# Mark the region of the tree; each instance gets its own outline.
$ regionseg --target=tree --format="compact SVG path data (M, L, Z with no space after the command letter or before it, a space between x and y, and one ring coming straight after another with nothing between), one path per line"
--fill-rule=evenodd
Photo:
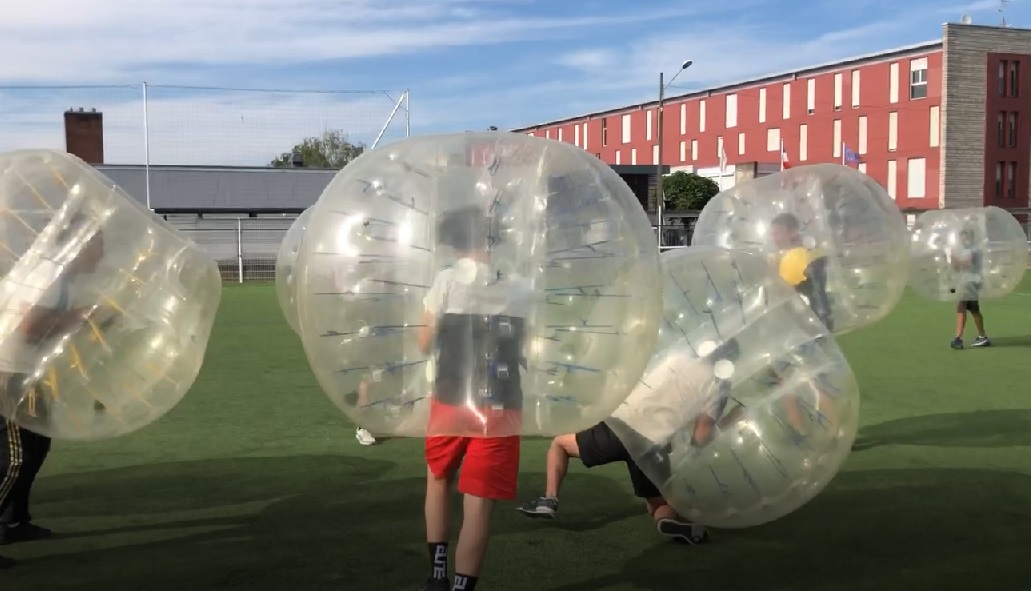
M302 166L311 168L340 169L363 153L367 149L364 144L351 142L346 133L340 130L328 130L320 136L306 138L289 152L285 152L271 162L270 166L277 168L289 168L295 166L295 157L299 155Z
M663 178L664 207L669 210L686 210L697 211L703 209L710 199L720 192L719 184L711 179L700 176L694 173L689 173L682 171L677 171Z

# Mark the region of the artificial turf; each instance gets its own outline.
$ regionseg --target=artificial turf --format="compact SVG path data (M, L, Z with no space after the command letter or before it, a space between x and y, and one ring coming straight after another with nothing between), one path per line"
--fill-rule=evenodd
M662 541L630 492L623 467L573 468L565 489L560 520L545 523L524 519L508 504L500 506L480 591L752 590L765 589L897 591L960 589L1001 591L1031 588L1031 416L1029 350L1031 346L1031 295L1016 294L983 305L995 348L958 351L948 349L954 318L950 304L926 302L908 294L888 320L840 339L863 388L863 427L846 467L819 497L792 515L757 529L714 532L710 546L688 547ZM252 591L295 590L414 591L428 571L421 516L424 468L421 440L393 439L371 448L357 445L349 421L323 395L310 374L300 345L281 317L271 286L227 287L202 375L183 403L158 423L122 439L95 443L57 443L36 488L34 519L61 532L59 539L0 548L23 563L0 574L2 591L247 589ZM524 498L542 492L546 440L525 441L520 486ZM1017 291L1031 294L1031 279Z

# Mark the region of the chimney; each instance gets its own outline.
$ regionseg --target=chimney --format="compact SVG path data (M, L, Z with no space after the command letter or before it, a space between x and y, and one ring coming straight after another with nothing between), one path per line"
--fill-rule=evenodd
M64 113L64 121L66 145L66 151L80 158L90 165L104 164L104 146L103 115L95 109L88 111L80 108L76 110L70 109Z

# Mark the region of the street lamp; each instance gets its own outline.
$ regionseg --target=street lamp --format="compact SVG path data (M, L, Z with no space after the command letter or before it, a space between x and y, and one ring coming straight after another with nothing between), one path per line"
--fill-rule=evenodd
M658 217L658 238L660 250L663 245L663 210L664 202L663 179L663 105L666 88L675 81L678 76L692 65L694 61L688 60L683 62L681 67L667 84L664 80L664 73L660 72L659 77L659 94L656 112L657 128L656 139L657 137L656 180L657 209Z

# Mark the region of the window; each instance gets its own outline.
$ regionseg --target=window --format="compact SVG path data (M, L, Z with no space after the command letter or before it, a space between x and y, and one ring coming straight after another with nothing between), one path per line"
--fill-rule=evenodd
M686 135L687 131L687 104L683 102L680 106L680 135Z
M1006 96L1007 79L1006 81L1008 65L1008 61L1004 60L999 62L997 87L999 96Z
M858 122L858 152L861 156L867 154L868 121L867 116L860 116Z
M939 147L940 143L941 122L940 119L940 106L933 106L930 108L929 135L929 147Z
M621 160L621 150L617 150L615 156L615 164L619 165L622 163Z
M909 95L911 100L926 98L928 95L928 80L927 82L928 67L926 57L910 61L910 90Z
M1006 169L1006 197L1011 199L1016 197L1015 183L1017 162L1008 162Z
M780 134L780 130L777 128L772 128L767 130L767 152L779 152L781 141Z
M680 162L686 162L687 150L687 143L684 141L679 141L679 156Z
M746 133L742 132L738 134L738 155L744 155L746 150Z
M808 155L808 142L807 125L803 124L799 126L799 161L806 162Z
M998 113L997 120L997 143L998 147L1005 147L1005 130L1006 112L1002 111Z
M767 92L765 88L761 88L759 91L758 121L760 123L766 123L767 99Z
M601 125L602 127L601 131L602 135L602 145L607 146L608 144L607 139L608 141L607 134L607 123L608 119L602 119Z
M691 140L691 157L692 161L697 161L698 157L698 140Z
M899 63L893 63L890 65L889 98L889 102L894 104L899 102Z
M588 124L585 122L582 126L582 134L583 146L585 150L588 148Z
M812 115L815 111L816 101L816 81L814 77L807 80L807 112Z
M926 198L926 160L923 158L914 158L907 161L907 198L912 199Z
M699 104L699 132L705 132L706 128L706 101L702 100Z
M1012 61L1009 65L1009 97L1019 97L1019 69L1020 61Z
M731 129L737 126L737 105L738 103L736 94L731 94L726 96L725 120L727 129Z
M995 193L996 197L1001 198L1003 194L1003 168L1004 164L1001 162L997 162L995 169Z
M782 85L782 119L786 120L790 118L791 112L790 106L791 100L791 87L789 82Z
M1017 112L1010 112L1008 115L1008 147L1013 148L1017 147L1017 138L1018 126L1017 119L1019 115Z
M659 147L657 143L656 145L652 146L652 159L651 164L660 164L659 159Z
M859 108L860 104L860 81L861 75L859 69L851 71L851 104L853 109Z
M653 128L654 122L653 111L649 109L646 114L646 141L652 141L653 137Z
M889 151L896 151L898 146L898 112L892 111L894 112L889 113L888 148Z
M631 114L624 114L622 117L622 144L629 144L632 140L632 123Z
M842 123L840 119L833 120L833 156L836 158L842 158Z
M841 110L843 99L843 73L836 73L834 76L834 110Z
M861 162L857 164L857 169L861 172L865 174L867 173L867 166L865 162Z
M631 165L637 165L637 150L638 149L635 148L631 149Z
M581 137L581 129L579 125L574 125L574 145L580 147Z
M552 137L552 130L547 128L545 136L547 139L551 139Z
M558 141L563 141L564 137L564 129L559 127L558 132Z
M897 198L897 162L894 160L889 160L887 168L887 191L893 200Z

